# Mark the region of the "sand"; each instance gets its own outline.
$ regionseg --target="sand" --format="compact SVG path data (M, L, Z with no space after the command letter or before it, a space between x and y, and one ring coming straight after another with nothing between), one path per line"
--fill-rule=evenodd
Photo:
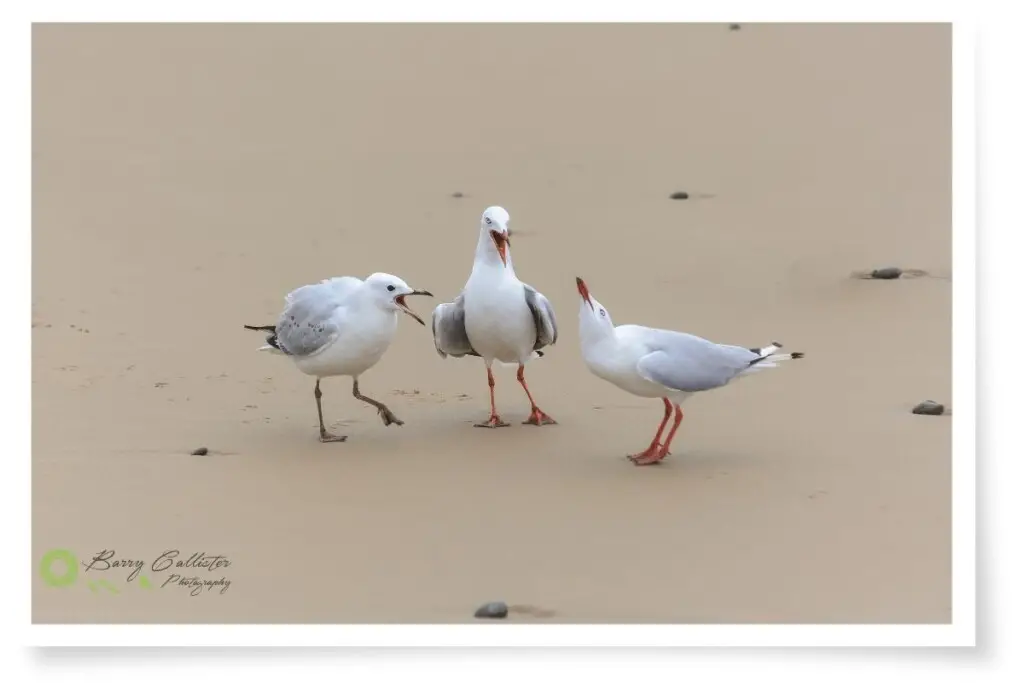
M685 26L228 26L36 26L33 38L33 564L57 547L85 562L104 549L145 564L148 589L125 568L80 570L74 585L57 589L35 578L32 615L36 622L466 623L481 603L499 599L519 607L509 622L950 622L950 418L911 415L916 401L951 399L951 31L945 25L746 25L738 31L710 24ZM493 203L510 210L517 272L550 297L560 321L560 342L526 371L533 393L558 426L521 426L529 407L511 369L498 373L498 404L511 429L472 429L487 412L487 386L481 361L438 358L428 331L404 316L390 353L360 380L363 392L386 402L407 424L387 429L341 377L323 382L326 418L349 442L319 444L312 382L281 358L255 352L263 339L241 325L273 322L287 290L327 276L388 271L449 301L468 277L480 212ZM732 344L758 345L777 340L807 357L691 400L673 454L659 467L635 468L622 457L645 447L661 417L660 402L632 397L587 373L578 348L576 275L583 276L617 321L671 327ZM167 550L226 557L228 566L155 570L152 562ZM921 269L932 276L880 282L850 278L855 270L890 265ZM167 581L172 573L232 583L199 591ZM434 302L414 300L413 307L428 316Z

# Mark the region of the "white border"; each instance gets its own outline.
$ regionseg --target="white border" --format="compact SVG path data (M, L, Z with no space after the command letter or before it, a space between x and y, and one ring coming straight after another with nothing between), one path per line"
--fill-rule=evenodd
M950 626L524 626L514 624L455 626L61 626L35 625L30 628L30 643L44 645L257 645L537 645L735 645L758 646L803 645L968 645L974 642L975 609L974 590L974 333L974 106L973 23L958 20L954 35L954 198L954 382L956 410L954 414L954 624ZM235 21L396 20L468 20L741 21L834 20L947 21L966 13L951 11L957 3L861 2L851 11L836 10L833 3L795 2L733 2L726 11L719 2L679 9L666 3L632 0L628 3L592 2L576 7L551 0L485 4L471 1L310 4L263 2L238 3L185 0L159 7L154 2L34 2L30 19L36 21ZM13 225L28 226L30 188L23 163L30 158L25 111L27 92L21 87L20 105L13 108L21 125L3 149L14 150L12 182L4 184L20 201ZM17 476L5 477L5 482L26 482L28 473L28 405L15 400L13 426L18 434ZM14 56L7 64L23 70L28 66L28 26L5 23L0 41ZM28 488L21 483L3 500L18 507L7 519L25 519ZM4 292L22 292L27 278L21 274ZM25 272L25 262L12 262L2 276ZM29 585L30 562L19 568L19 583ZM26 85L26 71L8 80L5 66L5 82ZM24 363L12 373L30 387ZM30 597L25 590L22 617L30 619ZM30 539L24 528L20 547L28 548ZM27 340L9 337L3 343L13 345ZM20 319L28 322L28 308L24 305ZM16 240L28 236L15 229ZM7 255L27 251L14 248Z
M672 21L728 23L734 21L759 22L844 22L877 21L946 22L967 19L966 3L949 0L937 0L924 4L906 0L862 0L847 7L837 8L834 3L817 3L812 0L776 0L770 7L756 0L732 0L713 3L671 3L660 0L631 0L627 4L610 0L593 0L584 5L570 0L517 0L513 2L482 2L478 0L438 0L429 4L413 0L381 0L373 3L294 0L286 4L269 0L255 0L242 6L230 0L183 0L161 3L137 3L130 0L99 0L87 4L74 0L46 0L33 3L32 21L130 21L316 22L331 21L397 22L475 22L480 21L529 22L655 22Z
M973 633L965 633L960 625L778 625L540 625L503 623L474 625L326 625L322 626L232 625L115 625L93 626L67 625L33 625L33 644L63 646L101 646L115 643L131 646L168 645L195 647L240 646L376 646L399 647L445 646L528 647L671 647L681 645L700 647L736 646L766 648L810 645L820 647L954 647L973 644Z
M976 267L976 172L974 30L955 25L953 34L952 191L953 238L952 243L953 280L953 357L952 390L954 405L952 435L952 611L954 627L970 633L973 644L976 621L976 437Z

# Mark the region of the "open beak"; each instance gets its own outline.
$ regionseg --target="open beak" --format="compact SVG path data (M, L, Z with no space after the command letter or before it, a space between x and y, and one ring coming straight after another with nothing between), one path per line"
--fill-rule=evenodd
M577 277L576 280L578 290L580 295L590 306L593 311L594 308L593 304L590 298L589 291L585 283L581 278Z
M507 266L507 247L509 243L509 240L507 235L497 231L492 230L490 233L493 241L494 241L496 248L504 266Z
M425 322L415 313L409 308L405 301L405 297L417 295L434 297L431 292L424 290L412 290L414 291L394 297L395 302L401 310L410 316L421 324L425 326Z

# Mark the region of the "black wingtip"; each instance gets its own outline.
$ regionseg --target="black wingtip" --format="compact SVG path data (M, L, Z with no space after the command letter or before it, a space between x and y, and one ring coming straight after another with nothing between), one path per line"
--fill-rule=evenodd
M277 339L276 326L272 325L259 326L243 325L245 329L256 331L269 332L271 333L266 337L266 343L278 350L284 353L287 353L279 344Z
M794 352L790 354L792 359L799 359L804 358L805 354L804 352Z

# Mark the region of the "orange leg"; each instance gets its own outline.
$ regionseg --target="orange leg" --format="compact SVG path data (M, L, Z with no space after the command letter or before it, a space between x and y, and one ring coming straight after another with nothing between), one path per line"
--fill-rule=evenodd
M529 418L522 423L538 426L553 424L557 424L555 420L550 417L540 410L532 397L527 385L524 374L524 366L520 363L517 373L517 378L524 389L531 403L531 413Z
M673 412L672 404L667 398L663 398L665 410L663 419L660 424L655 436L650 445L646 450L637 454L627 455L626 458L634 462L639 459L649 458L656 455L661 446L660 440L663 432Z
M683 412L680 406L675 406L675 421L665 441L664 445L658 448L656 452L646 457L636 459L632 462L637 465L648 465L657 464L669 454L669 448L683 419Z
M495 382L491 367L487 365L487 372L490 394L491 412L490 417L487 421L475 424L476 427L493 428L504 427L509 426L509 423L502 421L496 410L494 390Z

